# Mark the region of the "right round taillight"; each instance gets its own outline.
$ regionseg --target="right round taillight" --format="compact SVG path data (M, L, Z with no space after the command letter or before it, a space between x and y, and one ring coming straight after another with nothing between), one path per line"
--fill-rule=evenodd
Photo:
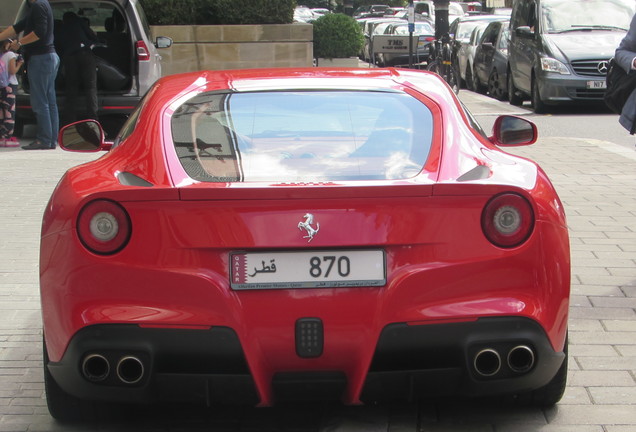
M106 255L113 254L121 250L127 243L130 237L131 231L131 225L129 217L127 213L122 206L112 201L106 200L96 200L87 204L81 211L78 218L77 229L78 235L80 240L85 247L96 254Z
M517 246L526 241L532 232L534 225L534 213L532 207L528 201L520 195L512 193L505 193L493 197L486 205L482 213L482 229L487 239L495 245L504 248L509 248Z

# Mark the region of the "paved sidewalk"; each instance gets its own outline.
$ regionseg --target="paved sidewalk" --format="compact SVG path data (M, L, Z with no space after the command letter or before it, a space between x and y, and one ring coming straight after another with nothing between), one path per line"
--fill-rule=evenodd
M38 289L38 253L41 216L51 192L66 168L99 156L67 153L61 150L39 151L0 148L0 279L0 432L72 431L171 431L234 430L248 431L275 430L304 430L352 432L393 431L414 432L418 430L442 432L636 432L636 151L595 139L572 139L564 137L543 139L533 146L516 148L511 151L538 161L553 181L565 206L571 235L572 259L572 294L570 328L570 363L569 384L563 401L551 410L522 409L483 402L437 401L422 404L418 407L386 412L369 407L338 409L327 412L250 410L215 413L173 409L158 410L142 409L131 425L95 424L70 427L57 424L49 416L44 402L41 347L41 325ZM492 99L462 91L461 97L477 116L485 118L504 105L492 105ZM279 428L279 414L285 426Z

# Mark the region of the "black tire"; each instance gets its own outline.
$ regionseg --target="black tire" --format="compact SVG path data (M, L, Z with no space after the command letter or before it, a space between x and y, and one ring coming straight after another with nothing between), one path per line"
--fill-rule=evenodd
M507 90L509 103L514 106L521 106L523 103L523 98L519 94L519 90L515 87L510 69L508 69L507 78Z
M460 89L460 76L456 68L452 67L449 67L448 72L447 82L455 94L458 94Z
M475 86L473 74L471 69L469 65L467 65L465 74L466 76L466 88L471 91L475 91Z
M538 86L534 77L533 77L532 81L531 96L531 101L534 112L538 114L542 114L547 112L548 108L546 104L542 101Z
M468 87L466 79L462 79L460 73L456 74L458 75L460 86L461 89L468 89Z
M483 85L480 81L478 76L475 70L473 68L473 78L474 88L477 93L482 94L486 94L487 90L487 87Z
M43 341L43 364L44 380L46 399L48 410L51 416L57 420L64 423L90 422L98 420L109 420L122 418L129 413L120 405L97 402L81 399L67 393L59 386L50 373L48 367L49 360L45 341Z
M565 357L562 364L556 374L548 384L531 392L520 395L517 396L517 400L520 404L528 406L535 406L547 408L555 405L560 401L565 391L567 382L568 362L568 339L566 338L564 349Z
M427 70L438 74L439 76L439 63L437 60L433 60L428 63L426 67Z
M427 70L433 72L437 74L444 79L451 88L456 95L459 91L459 76L456 70L452 66L448 66L448 74L449 75L445 76L444 69L443 65L437 59L427 65Z
M489 77L488 86L488 91L490 96L498 100L503 101L507 99L507 84L502 82L501 81L501 77L498 73L496 69L493 69Z
M59 386L50 373L48 367L49 360L45 341L43 344L43 365L45 392L47 405L50 415L54 418L62 422L76 422L86 419L85 406L82 400L67 393Z

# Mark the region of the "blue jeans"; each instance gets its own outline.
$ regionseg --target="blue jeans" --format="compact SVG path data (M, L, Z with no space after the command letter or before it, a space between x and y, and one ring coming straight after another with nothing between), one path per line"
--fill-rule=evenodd
M57 136L59 129L59 115L57 105L55 89L55 81L59 66L60 60L56 53L49 53L47 54L35 55L29 58L27 71L30 89L30 98L32 109L36 116L37 126L36 139L42 143L52 148L56 148Z

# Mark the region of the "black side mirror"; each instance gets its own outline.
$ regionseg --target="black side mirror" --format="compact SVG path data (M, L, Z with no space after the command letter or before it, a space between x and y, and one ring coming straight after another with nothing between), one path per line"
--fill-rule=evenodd
M534 37L534 31L528 26L521 26L515 29L515 33L518 37L523 38L530 38Z
M84 120L67 125L62 128L59 134L58 140L61 148L68 151L81 152L96 152L102 150L110 150L111 144L104 141L105 134L99 122L92 120Z
M538 135L536 125L532 122L522 117L504 115L497 118L493 127L493 135L489 140L494 144L500 146L520 146L533 144L537 139Z
M169 37L162 36L158 36L156 39L155 44L156 47L161 49L170 47L173 43L173 40Z

